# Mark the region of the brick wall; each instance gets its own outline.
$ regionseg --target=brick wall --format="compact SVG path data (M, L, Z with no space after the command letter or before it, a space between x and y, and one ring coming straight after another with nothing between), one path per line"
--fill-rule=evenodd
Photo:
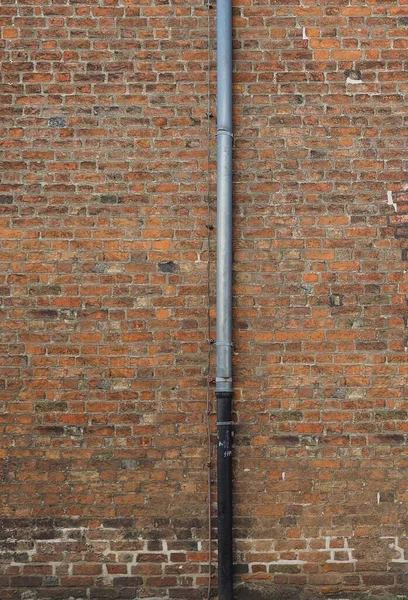
M215 42L208 48L208 23L214 35L214 9L201 0L4 0L0 14L2 96L0 214L1 309L0 432L0 596L1 600L207 598L208 564L207 380L214 376L214 359L209 360L208 310L213 337L214 195ZM403 0L334 0L316 1L234 0L235 96L235 416L235 527L237 598L242 599L396 598L408 594L407 435L408 288L405 268L408 255L407 135L407 83L408 9Z

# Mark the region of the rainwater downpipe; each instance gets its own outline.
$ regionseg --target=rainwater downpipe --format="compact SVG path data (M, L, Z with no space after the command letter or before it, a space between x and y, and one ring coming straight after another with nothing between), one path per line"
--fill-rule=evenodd
M232 511L232 397L233 393L232 380L232 150L233 142L232 119L232 11L231 0L217 0L217 281L216 304L216 386L215 391L217 399L217 439L218 529L218 600L233 600Z

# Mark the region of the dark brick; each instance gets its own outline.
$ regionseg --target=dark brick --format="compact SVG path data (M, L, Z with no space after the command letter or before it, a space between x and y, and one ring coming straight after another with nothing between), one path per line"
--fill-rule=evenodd
M379 499L380 503L394 503L396 500L395 492L391 491L382 491L381 493L380 491Z
M82 600L87 597L87 588L74 588L66 587L64 588L59 586L57 587L46 587L36 590L36 595L38 599L45 600Z
M132 518L127 518L122 517L122 518L103 519L103 526L107 528L130 528L134 526L135 522L136 521Z
M61 286L59 285L39 285L37 286L32 286L29 290L30 294L35 295L57 295L61 294Z
M58 318L59 315L57 310L47 309L43 310L34 310L30 311L29 315L33 320L42 319L54 319Z
M35 411L38 412L65 412L68 408L68 403L66 402L42 402L40 403L36 403L35 406Z
M241 585L236 587L235 592L236 600L302 600L303 596L301 588L297 587L281 586L263 586L260 584L252 584L248 585Z
M114 589L110 588L91 588L90 593L90 598L97 600L115 600L119 598L123 598L123 588L118 588Z
M197 589L185 588L169 588L169 598L178 598L184 600L203 600L203 592Z
M383 574L363 574L362 577L364 584L372 586L383 586L392 585L394 582L394 574Z
M294 421L298 422L303 420L303 413L300 411L281 411L270 411L270 417L272 421L283 421L285 422L290 421Z
M391 445L397 444L397 445L406 443L405 442L405 437L404 435L396 434L381 434L383 435L378 435L374 437L374 442L380 444L393 444Z
M64 435L64 427L60 426L39 426L41 427L37 427L37 430L40 435L55 435L57 436Z
M148 541L147 550L150 552L154 552L161 551L163 550L162 543L161 541L157 540L151 540L153 541Z
M115 577L113 580L113 585L115 586L132 587L137 587L142 585L144 580L140 577Z
M173 273L177 270L177 266L175 262L171 261L166 261L168 262L162 262L158 263L158 267L160 272L167 273Z
M10 578L10 583L11 587L40 587L43 581L42 577L32 576L16 576Z
M317 160L324 159L327 157L327 153L325 151L315 150L311 150L310 153L311 159Z
M295 527L297 524L297 518L292 516L287 516L289 517L284 517L279 520L279 524L283 526L284 527Z
M54 576L47 576L45 577L44 578L43 585L46 586L52 587L60 585L59 584L59 578Z
M408 227L404 226L398 226L400 227L395 227L395 237L400 238L408 238Z
M115 600L124 596L120 596L121 591L120 589L104 588L91 588L90 593L90 597L96 600L104 600L106 597L106 600Z
M33 529L30 533L30 537L32 537L32 539L39 540L51 540L56 538L59 537L55 529Z
M66 118L64 117L59 116L57 117L53 117L49 118L48 122L48 126L52 128L57 128L66 127L67 123Z
M283 435L281 436L272 436L271 439L271 443L275 444L276 445L284 445L293 446L299 444L299 436Z
M107 204L117 204L122 202L123 200L119 196L115 195L102 195L101 198L100 197L102 203Z

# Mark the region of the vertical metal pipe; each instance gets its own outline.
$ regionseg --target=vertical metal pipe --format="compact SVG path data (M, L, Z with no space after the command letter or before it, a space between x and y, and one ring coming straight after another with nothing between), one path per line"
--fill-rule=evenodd
M232 514L232 432L231 411L233 386L232 388L232 144L233 140L232 121L232 11L231 0L217 0L217 299L216 303L217 313L216 345L217 353L216 381L218 446L217 457L218 507L218 600L232 600L233 596Z

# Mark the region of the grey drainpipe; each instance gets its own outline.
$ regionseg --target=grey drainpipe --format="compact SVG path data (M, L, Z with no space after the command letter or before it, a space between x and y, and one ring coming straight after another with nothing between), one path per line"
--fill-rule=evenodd
M231 0L217 0L217 294L216 307L217 315L216 338L217 363L216 371L217 423L218 444L217 459L218 504L218 600L232 600L233 596L232 518L232 427L231 413L233 389L232 384L232 146L233 142L232 121L232 11Z

